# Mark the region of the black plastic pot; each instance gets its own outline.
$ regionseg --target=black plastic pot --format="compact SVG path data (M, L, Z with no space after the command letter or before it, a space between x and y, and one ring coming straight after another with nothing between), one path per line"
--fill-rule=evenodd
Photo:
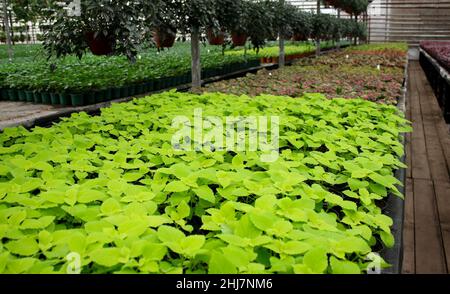
M50 93L51 104L54 105L59 105L60 103L60 98L58 93Z
M9 89L8 92L8 96L10 101L16 101L20 100L18 98L18 93L16 89Z
M112 91L112 99L117 99L121 98L121 88L113 88Z
M404 200L392 194L387 197L386 207L382 212L393 219L393 224L391 231L394 237L395 243L392 248L386 248L381 251L381 256L392 266L382 270L381 273L386 274L399 274L402 272L403 250L403 230L404 208ZM400 98L397 105L398 110L404 113L405 111L406 98L408 85L407 86L408 76L408 65L405 66L405 78L403 88L403 94ZM397 185L397 189L404 195L405 194L406 180L406 170L404 168L396 170L395 176L403 185ZM401 134L401 142L404 147L406 143L406 134ZM403 155L400 159L402 163L406 164L406 155Z
M71 99L70 94L66 93L62 92L64 93L60 93L59 96L60 100L60 104L64 106L68 106L71 105Z
M150 81L146 83L145 84L145 89L146 93L148 93L154 91L154 81L152 81L154 80Z
M41 104L42 102L42 96L40 92L33 92L33 97L34 103Z
M129 85L128 88L128 96L132 96L135 95L136 91L135 85Z
M96 99L95 92L93 91L88 91L90 92L86 92L84 96L85 102L87 105L91 105L96 103Z
M74 106L83 106L85 102L84 101L84 95L81 93L78 93L74 94L70 94L71 100L71 105Z
M129 95L128 87L126 86L122 86L120 89L120 96L123 97L128 97Z
M100 103L104 101L105 101L104 95L104 91L100 90L97 90L93 92L94 94L95 99L95 103Z
M161 78L157 78L159 79L154 80L154 90L157 91L161 89L162 89L162 83Z
M135 94L138 95L143 94L145 92L144 85L145 84L137 84L135 87Z
M105 89L101 90L95 91L95 99L96 103L104 102L110 100L111 98L111 92Z
M19 89L18 91L17 89L17 99L14 101L21 101L25 102L27 101L26 94L24 90Z
M46 92L42 92L41 95L41 99L43 104L51 104L51 98L50 94Z
M8 89L4 88L2 88L0 92L1 101L2 100L9 100Z
M25 91L26 99L27 102L34 102L34 96L32 91Z

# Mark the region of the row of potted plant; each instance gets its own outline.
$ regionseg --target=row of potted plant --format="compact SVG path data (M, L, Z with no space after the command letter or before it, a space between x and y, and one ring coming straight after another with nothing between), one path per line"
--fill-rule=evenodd
M422 41L419 46L434 58L445 68L450 72L450 41Z
M159 52L155 49L149 49L141 51L135 63L129 63L126 58L121 56L107 57L88 55L79 60L75 57L69 57L53 60L49 64L43 56L38 56L32 61L28 58L25 63L20 60L14 63L0 62L0 85L5 85L9 87L36 90L42 89L52 91L88 89L116 85L122 85L140 82L146 80L172 75L178 75L190 71L190 65L191 61L189 43L180 43L169 51ZM258 58L251 55L223 55L221 49L213 46L207 46L202 50L201 59L205 69L221 67L234 63L244 63Z
M395 105L402 92L402 87L404 76L404 69L406 61L406 50L393 48L380 50L376 46L369 45L362 48L350 48L344 51L331 54L312 59L305 59L289 67L272 71L262 70L255 75L251 74L241 78L206 85L205 92L221 92L231 94L244 94L255 96L262 94L282 95L294 97L299 97L306 93L318 92L330 97L361 98L382 103Z
M54 11L48 22L54 24L46 29L44 45L49 55L59 57L69 55L83 56L88 50L97 55L105 55L122 54L134 61L141 45L149 43L151 38L158 48L172 47L178 35L188 38L193 29L200 32L211 45L224 45L228 42L234 46L243 46L249 41L256 50L262 48L268 40L274 40L279 37L298 41L309 39L338 40L345 37L365 38L365 28L363 24L325 14L315 14L302 11L298 7L287 2L275 0L260 0L256 1L236 0L197 0L149 1L137 0L127 4L111 2L105 3L92 0L85 0L81 6L81 15L77 17L69 17L64 9ZM62 34L66 38L59 38Z
M338 9L341 9L347 13L351 15L359 15L362 13L366 12L368 7L369 3L373 1L363 0L323 0L323 1L326 5L330 5Z
M77 106L88 105L126 97L138 95L190 83L191 81L191 76L189 71L185 71L184 73L164 76L157 78L149 78L133 83L128 83L121 86L111 84L96 88L88 87L84 84L80 84L79 88L67 88L60 90L51 90L47 88L32 89L30 88L17 88L6 86L0 86L0 100L20 101L27 102L67 106ZM202 78L208 78L231 73L260 65L259 60L251 60L244 62L237 62L211 67L205 68L202 73Z

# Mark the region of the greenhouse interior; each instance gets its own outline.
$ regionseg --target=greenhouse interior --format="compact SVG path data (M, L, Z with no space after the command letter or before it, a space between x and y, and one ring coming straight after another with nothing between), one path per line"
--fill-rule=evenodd
M0 0L0 273L7 274L349 274L448 274L450 265L450 1L426 0L142 0L124 1L102 0ZM247 281L247 287L272 287L267 280L256 281L256 286Z

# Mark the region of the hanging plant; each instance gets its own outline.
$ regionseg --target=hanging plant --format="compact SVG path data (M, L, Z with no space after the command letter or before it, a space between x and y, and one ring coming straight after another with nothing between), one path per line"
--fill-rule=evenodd
M304 12L299 9L296 9L294 17L291 26L292 26L293 34L292 40L295 41L304 41L308 40L309 36L311 35L312 27L312 14L310 13Z
M91 32L86 32L85 35L88 46L91 51L94 55L109 55L113 54L114 50L115 41L111 36L107 36L100 32L101 33Z
M94 54L108 55L113 54L121 54L127 56L130 60L134 60L140 45L145 41L144 37L149 30L147 24L153 22L157 5L159 5L159 1L148 1L138 0L125 2L121 1L99 0L86 0L81 2L81 13L77 16L72 16L67 13L65 7L61 7L54 9L46 21L53 24L45 33L44 38L44 45L49 57L54 55L58 57L73 54L81 58L89 48ZM66 0L66 5L70 2Z
M369 4L369 0L323 0L323 2L327 5L329 5L342 10L349 14L355 15L359 15L367 10Z
M234 31L231 35L233 45L236 47L241 46L245 46L246 42L247 42L248 36L246 33L242 32Z
M165 48L169 48L173 47L174 44L176 39L176 31L173 29L167 27L161 26L156 28L155 27L153 38L157 48L160 49Z
M330 18L332 17L326 14L314 14L312 18L312 28L311 37L315 39L325 40L329 39L330 35L331 22Z
M258 50L264 46L267 39L273 38L277 39L277 32L274 31L272 24L275 17L275 11L271 10L272 5L271 1L242 1L241 6L241 15L232 31L236 34L245 34L255 50Z
M225 41L225 32L222 30L217 31L212 28L208 28L207 31L207 36L208 42L210 45L214 45L218 46L219 45L223 45Z

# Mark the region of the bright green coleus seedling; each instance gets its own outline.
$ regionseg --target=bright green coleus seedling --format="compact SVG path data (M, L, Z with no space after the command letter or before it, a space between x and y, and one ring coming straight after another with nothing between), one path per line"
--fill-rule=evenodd
M6 130L0 134L0 273L63 273L76 271L87 273L365 273L368 263L367 256L377 248L392 246L394 241L390 229L393 220L383 214L380 204L390 195L399 193L394 171L405 166L398 159L403 153L399 135L411 129L396 108L362 100L326 99L322 96L310 94L296 99L275 96L241 97L219 94L196 95L168 92L103 109L101 115L92 117L83 113L77 114L49 128L36 128L30 131L20 127ZM194 110L201 108L204 116L226 117L279 116L279 158L274 162L261 161L262 151L235 152L223 150L182 151L172 147L171 140L176 131L172 126L172 120L179 114L194 119Z

